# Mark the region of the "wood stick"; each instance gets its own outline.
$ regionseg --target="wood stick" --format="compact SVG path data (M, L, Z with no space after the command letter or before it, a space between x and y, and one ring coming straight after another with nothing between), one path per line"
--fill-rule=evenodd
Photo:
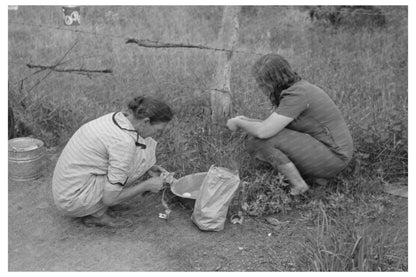
M110 69L106 69L100 70L102 69L97 70L87 69L61 69L56 67L56 65L54 66L39 65L27 64L27 67L32 69L33 68L38 68L42 70L50 70L58 72L65 72L72 73L70 72L81 73L87 73L85 74L92 73L112 73L112 70Z
M142 47L151 48L193 48L211 50L222 51L227 52L231 52L231 50L216 48L211 47L202 45L197 45L178 43L169 43L154 41L149 40L145 39L138 39L131 38L127 39L126 44L130 43L134 43Z

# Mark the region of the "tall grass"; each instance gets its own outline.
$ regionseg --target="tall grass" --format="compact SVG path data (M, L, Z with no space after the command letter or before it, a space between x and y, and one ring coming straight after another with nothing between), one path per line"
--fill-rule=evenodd
M241 135L230 135L223 129L220 136L211 127L208 90L212 87L212 75L215 69L216 53L212 51L183 49L147 49L124 43L128 37L174 42L185 42L215 46L222 46L216 39L220 26L222 7L144 7L92 6L82 7L82 25L74 29L63 27L61 8L57 6L28 6L9 13L9 99L15 109L18 119L31 128L30 132L44 140L48 146L62 145L80 125L105 113L122 109L131 97L138 94L152 95L167 101L177 113L175 124L160 141L160 161L175 170L182 168L181 173L206 170L212 162L220 162L244 147ZM251 66L261 53L276 52L286 57L303 78L323 88L341 109L352 132L356 150L354 160L351 164L362 175L376 176L383 181L407 180L407 14L405 9L399 7L388 9L387 27L375 29L338 29L312 24L305 10L291 7L243 7L240 19L240 35L238 48L246 52L234 54L231 84L233 103L233 115L240 114L260 118L268 116L271 107L266 98L259 92L251 73ZM53 65L73 46L61 68L113 69L113 74L85 75L51 72L36 72L26 67L27 63ZM188 160L194 161L190 166Z
M15 92L8 95L17 103L24 97L26 107L33 105L24 121L29 121L32 126L43 117L51 117L49 113L32 117L31 112L39 109L35 102L43 102L50 114L56 110L66 110L66 114L50 118L64 124L60 131L68 129L72 132L82 123L109 111L121 108L129 97L138 93L156 95L171 102L176 110L180 110L191 98L200 101L194 97L196 90L202 96L212 86L211 81L216 59L212 51L175 49L167 50L141 48L123 43L127 37L145 38L155 40L217 45L216 38L221 17L222 7L83 7L81 30L87 33L55 29L62 26L60 7L22 7L9 18L9 82ZM388 28L353 32L313 27L305 12L288 7L262 8L244 8L241 18L240 41L239 48L258 53L273 51L282 54L304 78L324 88L341 108L354 135L357 148L371 153L370 159L395 155L399 148L401 157L406 154L407 138L407 22L398 11ZM269 111L267 100L260 96L250 72L251 66L259 55L235 54L232 78L232 88L235 112L256 116L266 116ZM79 42L69 55L70 61L66 67L99 68L112 68L114 74L88 77L61 73L52 73L31 91L26 92L47 73L43 72L25 79L23 91L19 81L34 72L24 66L28 62L50 65L57 61L75 42ZM46 141L56 145L57 132ZM383 151L386 142L393 151ZM402 169L397 169L397 174L404 173ZM15 22L26 23L21 26Z
M393 227L380 229L376 223L358 225L354 222L351 222L350 218L339 215L335 218L328 215L323 205L320 205L320 210L314 231L305 234L305 240L299 243L302 249L299 255L300 266L302 270L327 271L407 271L407 232Z

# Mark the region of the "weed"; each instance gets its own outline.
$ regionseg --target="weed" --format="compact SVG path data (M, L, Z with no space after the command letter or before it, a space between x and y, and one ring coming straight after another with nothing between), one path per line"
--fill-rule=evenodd
M312 20L315 20L320 23L324 23L329 24L334 27L347 27L356 29L365 27L369 28L374 27L382 27L386 25L386 18L382 11L378 8L373 6L317 6L310 8L309 13Z
M350 221L351 217L339 215L335 217L328 215L326 210L322 204L319 206L320 212L316 220L316 226L313 232L305 232L305 241L299 242L301 251L299 257L300 266L303 270L324 271L407 271L407 234L405 231L395 228L380 229L376 223L360 225Z

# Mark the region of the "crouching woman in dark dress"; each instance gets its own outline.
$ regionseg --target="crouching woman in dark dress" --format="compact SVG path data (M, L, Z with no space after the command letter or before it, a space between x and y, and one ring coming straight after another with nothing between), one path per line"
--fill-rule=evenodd
M248 143L248 151L253 157L270 164L278 171L287 177L291 185L291 195L300 195L310 188L303 178L327 179L334 176L346 167L352 157L353 149L353 144L351 135L340 111L328 95L320 88L304 80L295 72L284 58L276 54L267 54L259 59L253 67L253 74L262 92L268 96L274 108L270 116L264 120L251 119L241 115L228 120L227 127L232 131L242 130L252 136Z

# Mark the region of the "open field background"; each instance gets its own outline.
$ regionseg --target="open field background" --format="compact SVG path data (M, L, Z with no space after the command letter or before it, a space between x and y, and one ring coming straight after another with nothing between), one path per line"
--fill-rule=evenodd
M127 38L147 39L165 42L198 44L221 48L221 42L216 40L220 27L223 7L199 6L184 7L166 6L129 7L123 6L84 6L81 11L81 25L77 27L64 26L61 6L19 6L18 10L9 12L8 66L9 100L17 118L16 131L18 136L33 135L43 140L48 146L60 149L74 132L84 123L106 113L121 110L131 97L140 94L156 96L168 102L176 112L176 118L159 142L158 160L161 165L180 176L207 170L213 164L228 166L232 159L240 162L240 176L248 185L242 197L247 215L255 216L284 214L292 210L304 209L317 228L311 235L311 239L301 243L303 249L310 249L299 256L299 268L305 270L407 270L407 226L380 230L380 226L397 217L407 222L407 209L400 214L389 214L390 208L395 207L397 199L382 193L385 183L407 185L408 141L408 31L407 7L381 7L376 11L344 12L342 21L336 26L323 19L311 20L308 7L269 6L243 7L240 16L239 41L233 59L231 90L233 101L233 113L262 119L271 112L268 100L260 93L251 74L251 65L264 53L275 52L286 57L296 71L305 79L323 88L341 109L352 132L356 150L354 159L349 168L326 187L318 187L305 198L294 200L288 197L284 190L283 181L263 168L255 169L244 152L244 136L223 131L215 132L211 127L208 90L212 87L212 76L215 70L217 53L209 50L181 49L152 49L124 43ZM27 68L28 63L36 65L98 70L111 69L112 73L96 73L85 75ZM381 12L386 22L377 27L373 24L375 19Z

